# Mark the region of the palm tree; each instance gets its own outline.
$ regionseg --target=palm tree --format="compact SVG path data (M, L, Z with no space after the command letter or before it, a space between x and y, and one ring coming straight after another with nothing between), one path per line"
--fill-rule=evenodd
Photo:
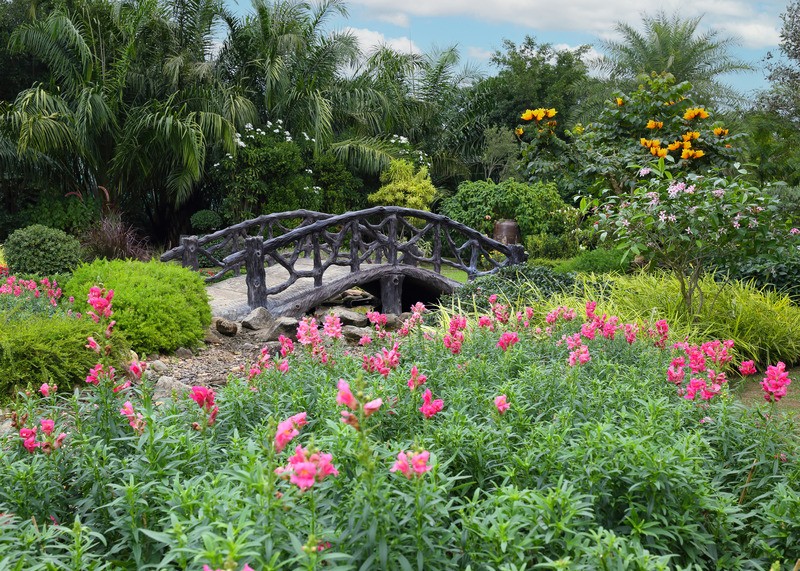
M644 74L669 72L674 76L677 82L689 81L701 99L730 101L737 96L731 88L721 83L718 78L723 74L752 70L751 66L731 55L729 50L739 44L736 38L721 36L719 30L712 29L702 33L698 30L702 17L684 18L677 13L669 16L663 12L659 12L654 16L643 15L641 31L628 23L618 22L614 28L623 38L618 41L606 41L601 44L605 54L598 63L601 70L607 72L612 80L630 84L621 87L634 87L637 76Z
M47 157L49 163L59 165L62 175L81 193L97 193L98 188L108 189L113 203L142 209L160 240L177 231L171 223L175 210L188 200L203 173L207 150L215 146L234 153L235 126L254 119L254 108L246 99L221 86L208 65L210 39L218 8L214 0L184 0L171 11L157 0L130 1L86 0L71 11L60 5L43 20L36 20L17 29L12 36L12 47L33 54L48 66L55 90L39 84L19 94L13 106L5 112L5 135L15 140L17 157Z

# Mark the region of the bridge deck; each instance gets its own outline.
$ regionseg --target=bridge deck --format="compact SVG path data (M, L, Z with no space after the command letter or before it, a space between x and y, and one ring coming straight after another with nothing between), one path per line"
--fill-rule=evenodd
M207 285L207 290L212 311L212 315L237 320L241 319L251 311L247 302L248 296L246 280L246 276L242 275ZM313 278L300 278L285 290L269 298L278 301L294 297L300 294L314 289ZM290 277L288 272L283 266L273 266L266 268L266 279L268 287L282 283ZM345 277L350 274L350 268L346 266L332 266L325 272L323 285ZM311 258L299 258L294 267L298 270L310 270L314 266ZM362 270L381 267L375 264L361 264Z

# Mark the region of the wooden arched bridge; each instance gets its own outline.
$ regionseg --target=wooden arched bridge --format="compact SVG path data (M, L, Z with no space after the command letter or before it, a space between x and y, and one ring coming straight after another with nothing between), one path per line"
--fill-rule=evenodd
M216 268L215 272L206 278L207 282L219 281L230 271L237 277L246 268L247 302L249 308L264 307L274 316L300 316L324 301L358 285L379 296L384 313L399 313L414 301L408 291L404 296L403 285L425 288L441 293L450 293L459 287L459 283L442 275L442 268L448 266L466 272L469 279L493 273L505 266L523 263L527 257L522 246L502 244L469 227L441 215L405 208L383 206L337 215L302 210L264 215L201 237L191 236L182 238L181 245L161 255L161 261L181 259L183 265L197 270L200 266Z

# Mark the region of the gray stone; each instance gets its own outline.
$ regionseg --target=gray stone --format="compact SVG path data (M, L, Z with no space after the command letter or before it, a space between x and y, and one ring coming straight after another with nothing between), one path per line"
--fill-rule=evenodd
M159 360L156 360L148 364L148 368L157 373L162 373L167 372L168 368L166 364Z
M167 398L171 398L173 393L179 397L191 390L190 386L170 376L162 376L158 378L154 388L153 400L157 402Z
M188 359L194 356L193 355L192 351L184 347L180 347L174 351L174 356L180 359Z
M398 314L386 313L387 321L385 328L388 330L395 330L399 328L402 322L399 319Z
M13 428L11 419L8 419L0 423L0 437L4 436L4 435L15 431L14 426Z
M223 342L222 337L213 330L210 329L206 331L204 338L204 343L209 344L219 344Z
M250 312L242 321L242 327L247 329L254 330L269 329L273 327L275 323L275 320L271 314L263 307L259 307Z
M275 324L270 333L270 339L276 339L281 335L283 335L292 338L297 334L298 320L290 317L281 317L275 320Z
M343 325L352 325L358 327L366 326L368 322L366 315L341 306L335 306L337 307L326 308L322 308L316 312L318 318L323 319L327 315L332 314L339 317Z
M345 339L350 342L357 342L365 335L373 337L375 333L375 331L369 327L358 327L351 325L342 326L342 332Z
M221 318L216 321L216 330L223 335L228 336L235 336L238 331L238 324L235 322L227 319Z

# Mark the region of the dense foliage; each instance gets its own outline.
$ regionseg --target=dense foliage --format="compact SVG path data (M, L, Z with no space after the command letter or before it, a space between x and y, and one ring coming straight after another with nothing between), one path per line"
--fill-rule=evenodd
M4 438L0 460L1 562L20 568L166 569L227 568L409 568L414 569L521 568L553 561L572 569L594 569L600 560L612 569L767 568L773 561L798 559L798 441L794 426L776 410L776 402L747 410L730 396L723 372L732 366L727 344L709 343L671 348L667 322L632 325L600 312L600 307L520 308L520 316L493 298L490 312L477 320L445 313L441 324L422 325L418 311L401 333L388 337L379 325L364 359L343 352L338 323L328 318L322 331L310 318L298 329L297 344L283 338L280 354L263 353L246 378L234 379L218 390L202 386L155 403L150 382L120 387L102 368L95 369L84 392L43 392L21 397L16 406L15 432ZM779 366L768 368L764 383L768 397L789 381ZM102 309L101 330L115 315L98 289L91 307ZM699 380L683 379L687 351ZM141 376L143 364L133 361L129 380Z
M39 224L35 224L30 226L17 230L10 235L4 244L5 254L10 270L15 273L32 274L44 276L72 271L81 261L81 246L78 240L62 231Z
M77 309L85 312L88 308L84 300L93 284L99 284L115 292L114 300L116 311L117 331L130 345L133 350L147 355L173 351L180 347L192 347L203 339L204 333L211 320L211 316L204 282L200 275L178 266L152 261L147 263L130 260L99 260L79 267L65 286L65 294L75 298Z

